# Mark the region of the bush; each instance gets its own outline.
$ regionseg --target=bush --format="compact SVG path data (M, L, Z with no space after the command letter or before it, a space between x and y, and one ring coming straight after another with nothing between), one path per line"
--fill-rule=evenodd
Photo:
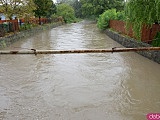
M160 47L160 32L157 32L156 37L155 35L155 40L152 41L152 46L156 47Z
M109 10L108 10L103 13L99 16L97 25L99 29L100 28L102 30L104 30L109 27L109 21L112 19L116 19L116 13L117 15L116 10L117 9L111 9Z
M28 23L26 23L20 26L20 31L25 30L31 29L32 27L32 25Z
M117 12L116 15L116 20L120 20L125 21L126 19L126 17L124 11L120 11L122 12Z
M62 16L59 16L55 14L54 13L51 17L52 21L55 22L64 22L64 20Z
M65 22L66 23L70 23L75 22L75 13L73 8L69 5L64 3L65 4L61 4L57 6L57 14L58 16L62 16Z

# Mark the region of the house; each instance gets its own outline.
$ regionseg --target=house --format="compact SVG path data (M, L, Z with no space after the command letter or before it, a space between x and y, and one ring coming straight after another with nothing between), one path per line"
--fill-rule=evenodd
M0 13L0 16L1 20L5 20L6 17L5 16L3 13Z
M4 14L2 13L0 13L0 16L1 20L6 20L6 18ZM13 21L16 17L16 15L13 15L12 17Z

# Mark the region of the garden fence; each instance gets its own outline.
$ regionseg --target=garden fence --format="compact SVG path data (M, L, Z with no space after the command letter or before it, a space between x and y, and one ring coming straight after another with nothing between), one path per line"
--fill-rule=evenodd
M142 28L141 35L141 40L142 42L151 43L154 39L154 38L158 31L159 33L160 31L160 24L154 24L150 27L147 27L145 24ZM121 34L127 35L133 38L136 38L133 33L132 27L130 27L127 31L125 27L125 23L124 21L114 20L110 20L109 27L118 32Z
M20 27L26 24L37 24L35 25L41 24L45 24L53 22L56 22L60 20L58 18L54 20L53 19L41 18L42 19L36 18L32 18L28 20L22 19L16 20L18 19L14 20L0 20L0 37L6 36L4 35L7 33L20 31Z

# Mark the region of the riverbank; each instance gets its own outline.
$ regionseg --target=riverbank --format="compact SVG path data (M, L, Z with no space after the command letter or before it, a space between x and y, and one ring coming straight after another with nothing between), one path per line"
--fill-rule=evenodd
M46 24L41 26L35 27L31 29L18 32L14 33L14 34L3 37L0 38L0 49L4 49L4 48L9 46L15 42L20 40L24 38L27 38L28 37L44 31L44 30L48 30L54 28L63 24L62 22L56 22L58 23Z
M108 29L104 32L108 35L108 36L119 43L125 47L129 48L142 47L151 47L151 45L138 41L132 38L127 37L117 33L117 32L112 31ZM136 52L139 54L147 58L160 64L160 51L143 51L139 52Z

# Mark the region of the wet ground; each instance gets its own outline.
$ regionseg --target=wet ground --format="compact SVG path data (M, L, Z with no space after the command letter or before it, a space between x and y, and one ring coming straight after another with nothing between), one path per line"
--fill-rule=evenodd
M91 54L76 54L54 55L0 55L0 120L77 120L146 120L146 114L160 112L160 65L141 56L132 52L128 53L106 53L101 54L97 53ZM83 22L61 26L44 32L18 42L5 49L28 49L32 48L39 49L63 50L72 49L110 49L113 47L123 47L101 32L96 27L94 23L87 21L81 21Z

